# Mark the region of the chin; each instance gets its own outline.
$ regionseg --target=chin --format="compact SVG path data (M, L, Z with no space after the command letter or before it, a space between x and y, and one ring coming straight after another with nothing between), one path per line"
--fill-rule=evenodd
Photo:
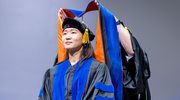
M64 45L64 48L67 49L71 49L74 48L70 45Z
M68 46L65 46L64 48L69 51L78 51L82 48L80 47Z
M74 48L64 48L67 50L72 50Z
M65 49L70 51L75 49L76 48L70 47L65 47Z

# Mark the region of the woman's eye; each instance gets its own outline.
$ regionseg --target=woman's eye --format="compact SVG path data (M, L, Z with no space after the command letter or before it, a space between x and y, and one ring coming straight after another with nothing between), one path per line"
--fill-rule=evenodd
M64 32L63 35L64 35L68 34Z
M72 34L76 34L76 32L72 32Z

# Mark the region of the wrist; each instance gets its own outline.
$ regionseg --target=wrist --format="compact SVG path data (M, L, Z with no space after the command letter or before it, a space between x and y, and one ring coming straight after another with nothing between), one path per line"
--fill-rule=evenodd
M116 24L116 25L120 25L121 23L121 21L117 19Z

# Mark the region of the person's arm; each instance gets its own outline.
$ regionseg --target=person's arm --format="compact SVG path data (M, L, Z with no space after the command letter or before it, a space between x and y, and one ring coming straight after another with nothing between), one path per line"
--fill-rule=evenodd
M121 24L117 25L117 26L119 37L120 43L121 43L126 52L128 57L132 57L134 55L134 51L133 51L131 42L130 35L123 26L124 25ZM60 18L61 16L62 21L66 18L68 17L62 8L59 10L60 15L61 14ZM96 0L95 2L98 7L99 5L97 1ZM118 20L115 16L116 21L118 21Z
M132 57L134 55L134 51L133 50L131 41L129 32L126 30L122 24L118 24L117 27L118 32L119 36L119 39L122 46L125 50L127 54L128 57ZM118 20L115 16L116 21L118 21Z
M122 24L121 24L117 25L117 26L119 37L119 39L121 44L125 50L127 54L127 56L132 58L134 54L134 52L132 46L129 32L124 28ZM99 6L99 3L95 0L96 5ZM115 16L116 23L118 20Z

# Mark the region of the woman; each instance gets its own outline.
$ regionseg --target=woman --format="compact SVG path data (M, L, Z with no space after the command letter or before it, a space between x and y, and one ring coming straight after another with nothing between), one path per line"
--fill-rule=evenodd
M60 63L54 67L47 70L44 76L43 85L39 95L39 100L82 100L107 99L114 100L114 88L111 82L111 80L108 68L105 64L98 61L94 59L94 50L91 44L92 43L88 43L94 39L94 35L88 28L85 24L75 19L71 18L65 18L62 25L63 29L63 31L62 42L64 47L67 51L66 60Z
M123 100L140 100L138 99L144 100L145 98L149 98L147 99L150 100L150 92L148 89L148 84L147 80L150 76L149 64L148 63L147 55L141 48L134 36L124 27L123 23L114 16L116 21L119 38L119 41L121 45L122 62L123 68ZM67 16L63 9L60 9L61 17L60 15L61 19L63 19L67 17ZM99 5L97 1L96 0L95 2L98 7ZM118 92L115 91L115 95L117 96ZM114 88L116 89L116 85ZM145 90L146 87L146 92ZM113 82L113 79L112 80Z

